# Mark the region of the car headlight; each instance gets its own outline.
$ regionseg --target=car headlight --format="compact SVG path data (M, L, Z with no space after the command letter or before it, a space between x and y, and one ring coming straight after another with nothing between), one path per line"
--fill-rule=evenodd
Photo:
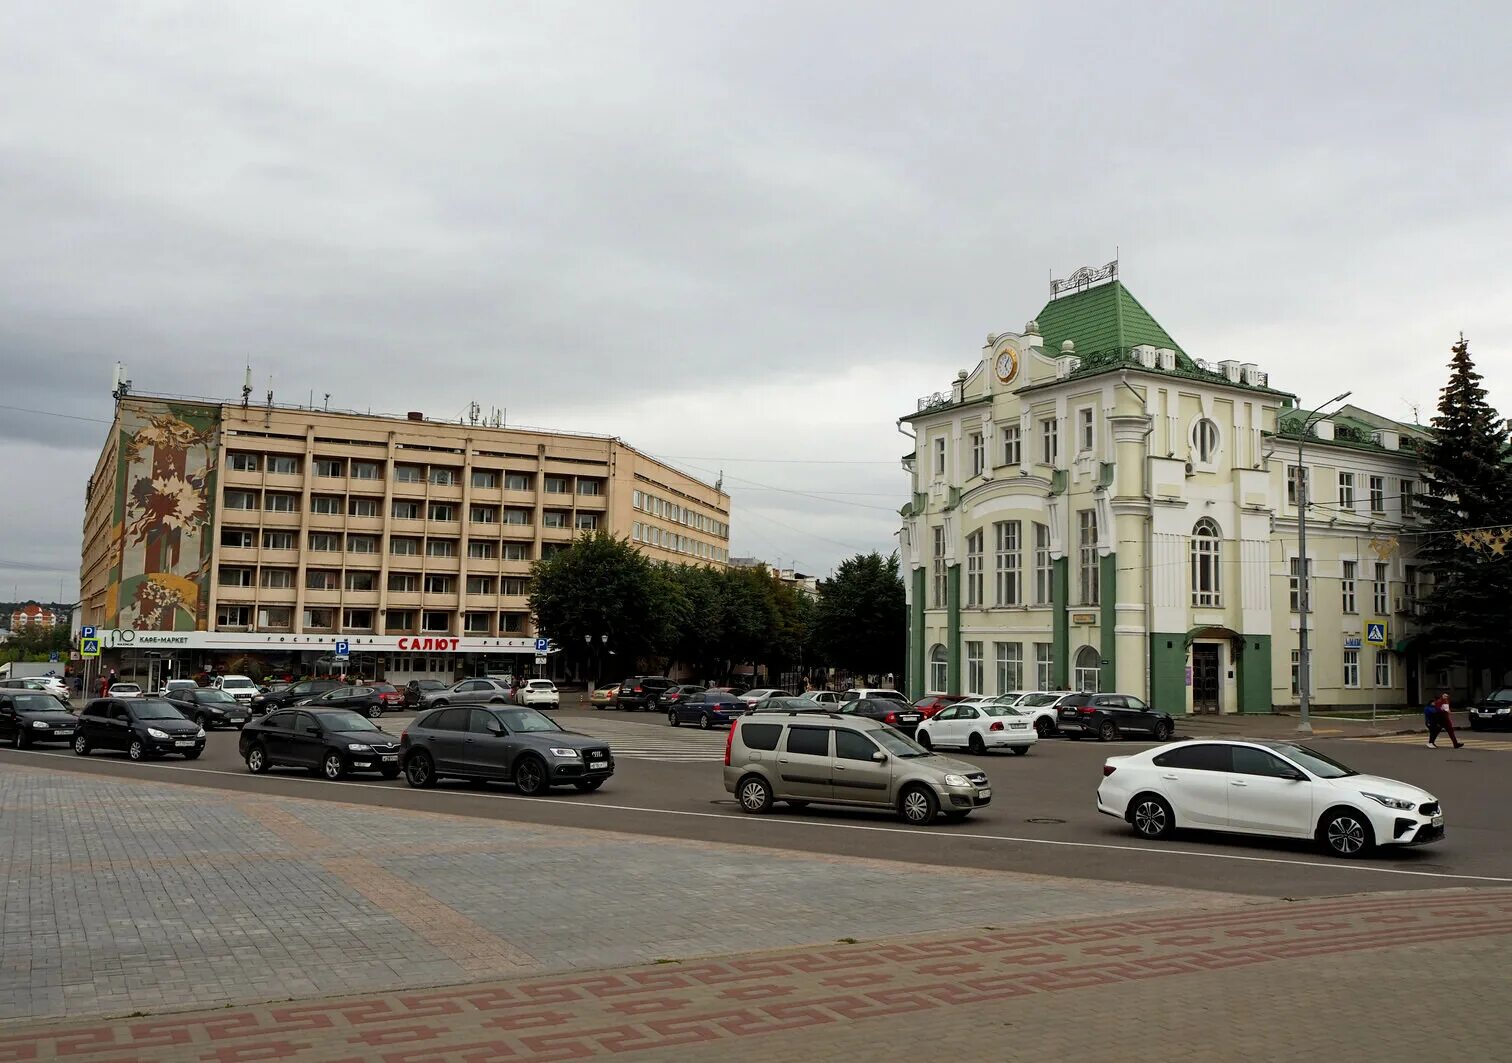
M349 743L347 749L351 752L359 752L368 753L372 752L372 746L364 743Z
M195 737L202 739L206 737L206 732L202 727L197 730Z
M580 754L578 750L569 748L552 748L548 751L554 756L566 759L580 759Z
M1370 792L1362 792L1362 795L1392 809L1406 811L1411 811L1416 807L1414 802L1408 801Z
M49 729L49 724L44 721L39 720L30 722L32 727L38 729Z
M146 731L150 738L165 740L170 738L169 734L156 728L149 728Z
M943 780L945 785L955 787L966 787L971 785L969 780L965 776L954 774L949 774L944 776Z

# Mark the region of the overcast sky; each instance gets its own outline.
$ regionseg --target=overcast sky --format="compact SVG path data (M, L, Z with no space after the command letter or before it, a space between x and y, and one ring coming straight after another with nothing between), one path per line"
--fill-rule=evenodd
M1392 417L1431 416L1453 338L1464 329L1497 405L1512 412L1512 97L1506 5L1272 4L1247 15L1218 4L561 3L68 3L10 0L0 21L0 596L76 594L83 491L111 415L110 368L122 359L139 390L234 398L249 360L261 395L271 377L276 399L456 417L474 400L520 424L610 433L711 479L722 469L733 500L733 549L821 575L855 550L890 550L906 488L895 419L977 360L986 333L1020 328L1045 302L1048 277L1121 255L1123 279L1190 354L1258 362L1306 404L1353 387L1357 403Z

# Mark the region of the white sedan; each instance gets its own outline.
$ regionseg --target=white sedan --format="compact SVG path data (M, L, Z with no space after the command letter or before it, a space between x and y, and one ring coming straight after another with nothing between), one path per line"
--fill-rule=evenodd
M1064 691L1028 691L1005 694L996 699L997 703L1008 705L1032 717L1037 734L1042 738L1048 737L1058 732L1056 704L1068 694Z
M1127 820L1144 838L1158 839L1184 828L1316 840L1335 856L1356 857L1376 846L1408 846L1440 841L1445 835L1441 805L1432 794L1403 782L1359 773L1308 747L1285 741L1188 740L1106 760L1097 796L1098 811Z
M144 692L138 684L129 682L119 682L109 686L108 693L110 697L119 698L144 698Z
M534 679L526 681L517 691L517 699L519 704L525 706L545 706L558 707L560 699L559 693L551 680Z
M916 741L927 749L937 746L965 748L977 755L1000 749L1008 749L1018 755L1025 755L1038 738L1030 719L1008 706L968 699L946 707L934 716L921 721L914 736Z

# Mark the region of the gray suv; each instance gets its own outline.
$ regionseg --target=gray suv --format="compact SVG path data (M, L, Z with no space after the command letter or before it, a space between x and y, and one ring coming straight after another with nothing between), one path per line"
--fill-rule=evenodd
M448 688L426 692L423 696L423 705L427 707L442 707L452 704L491 704L500 705L510 703L513 699L514 690L506 683L490 678L478 677L463 680Z
M597 790L614 772L614 759L607 741L562 729L556 722L533 708L488 705L432 709L419 717L402 733L400 763L411 787L430 788L442 777L513 782L519 793L533 797L546 794L552 786L573 786L584 793Z
M930 752L893 728L875 720L835 713L757 712L733 722L723 768L725 787L748 813L765 813L776 800L798 809L812 803L892 810L910 825L927 826L940 814L955 822L990 803L991 791L987 776L975 766Z

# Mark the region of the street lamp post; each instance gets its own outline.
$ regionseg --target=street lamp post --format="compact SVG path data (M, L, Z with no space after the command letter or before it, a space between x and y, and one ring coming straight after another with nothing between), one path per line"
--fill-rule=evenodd
M1299 668L1298 680L1300 721L1296 731L1307 735L1313 732L1309 714L1310 702L1310 656L1308 622L1310 603L1306 525L1310 479L1304 461L1304 448L1307 430L1326 408L1349 397L1353 391L1346 391L1322 404L1303 422L1298 435L1297 515L1298 527L1298 556Z

